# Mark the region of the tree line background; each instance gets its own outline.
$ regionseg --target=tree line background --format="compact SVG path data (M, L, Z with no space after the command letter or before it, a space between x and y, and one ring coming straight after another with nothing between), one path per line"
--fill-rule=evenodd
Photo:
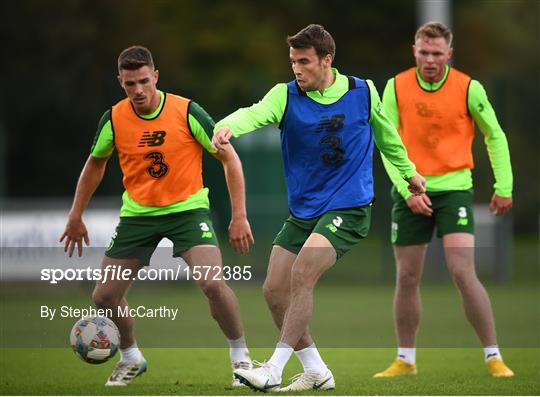
M373 79L381 95L387 79L413 64L411 47L417 26L415 2L402 0L357 1L279 0L264 3L244 0L220 1L204 0L200 1L25 0L16 2L2 2L3 75L0 115L0 192L5 204L24 199L68 198L72 196L79 173L88 155L98 121L103 112L125 95L116 81L116 59L121 50L133 44L145 45L152 50L160 76L159 88L191 98L203 106L216 121L237 109L257 101L276 83L293 80L285 38L311 23L321 23L331 32L337 43L335 66L343 73ZM508 0L476 1L454 0L453 5L454 65L484 84L509 142L514 172L514 230L521 235L534 235L538 232L539 212L538 121L540 53L540 2L533 0ZM246 171L248 194L261 197L268 193L283 195L284 186L278 147L238 146ZM475 189L477 202L487 202L492 194L493 179L482 137L478 134L475 144ZM207 159L205 181L214 191L212 198L217 209L227 208L222 172L217 163ZM113 161L96 196L120 196L122 189L118 167ZM387 204L389 183L377 154L374 160L377 193L384 209ZM271 204L287 209L284 197Z

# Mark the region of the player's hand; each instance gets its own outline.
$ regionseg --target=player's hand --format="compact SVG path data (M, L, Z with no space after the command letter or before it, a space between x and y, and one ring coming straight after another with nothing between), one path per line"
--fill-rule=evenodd
M212 140L212 148L218 151L222 150L226 150L226 145L228 145L231 137L232 136L232 132L229 128L223 127L224 128L219 128L214 134Z
M65 230L59 240L61 243L65 238L64 252L68 252L68 256L72 257L75 247L78 251L78 256L81 257L83 248L83 240L87 246L91 244L89 239L87 230L85 225L81 218L73 218L69 217Z
M507 213L512 209L512 198L507 198L501 197L494 193L492 197L489 205L489 209L491 213L497 216L505 215Z
M412 177L405 180L409 183L408 189L413 195L418 196L424 194L426 190L426 183L425 178L420 175L421 174L417 174Z
M248 220L244 217L240 218L233 218L229 226L229 241L235 251L236 252L244 255L249 252L250 247L250 243L253 244L255 243Z
M432 216L433 210L431 207L432 203L430 199L426 194L423 194L419 196L411 196L405 201L413 213L426 216Z

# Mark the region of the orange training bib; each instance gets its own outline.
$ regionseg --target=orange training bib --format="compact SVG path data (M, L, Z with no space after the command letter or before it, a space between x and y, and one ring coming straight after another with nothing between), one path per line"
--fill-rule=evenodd
M471 78L455 69L451 68L443 85L437 91L427 91L422 88L417 80L415 67L398 74L395 78L395 89L400 118L399 133L408 152L409 157L415 164L419 173L425 175L439 175L467 168L471 169L474 165L471 148L474 136L474 122L468 111L467 100L468 89Z
M190 132L188 120L189 99L166 93L161 111L154 119L144 119L136 114L128 97L112 107L112 121L114 140L123 174L123 183L131 198L142 205L151 206L166 206L186 199L203 188L202 173L202 147Z

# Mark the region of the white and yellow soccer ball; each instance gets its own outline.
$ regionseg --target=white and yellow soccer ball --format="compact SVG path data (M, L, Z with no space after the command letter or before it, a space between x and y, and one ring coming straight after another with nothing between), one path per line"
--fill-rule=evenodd
M70 334L70 342L74 352L79 357L84 361L91 364L100 364L105 362L114 356L118 350L120 345L120 334L118 329L112 320L104 317L86 317L77 321L73 327Z

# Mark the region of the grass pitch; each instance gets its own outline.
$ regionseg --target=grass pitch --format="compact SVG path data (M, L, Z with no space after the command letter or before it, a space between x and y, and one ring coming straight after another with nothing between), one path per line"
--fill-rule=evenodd
M230 386L231 378L227 349L152 348L143 350L149 364L149 370L126 388L107 388L103 386L114 365L113 361L95 367L76 359L69 349L2 349L0 363L0 390L2 394L17 395L258 395L248 388L234 389ZM320 351L336 377L336 390L330 393L313 391L302 394L341 395L538 395L540 391L539 349L505 349L503 353L506 361L516 373L515 378L495 379L487 374L480 349L419 349L418 358L419 376L394 379L375 379L371 376L389 364L395 353L394 349L327 348ZM298 360L292 358L284 373L284 382L301 369ZM252 356L256 359L263 360L271 354L271 349L252 349Z
M325 360L336 378L337 389L332 393L311 391L303 394L344 395L540 395L540 294L537 284L488 286L493 305L502 352L506 362L517 373L513 379L495 379L488 375L476 336L465 319L456 289L450 285L427 285L422 287L424 310L418 340L419 348L417 356L419 376L396 379L373 379L373 374L386 368L395 356L395 341L392 317L392 302L393 286L340 285L326 284L317 288L315 295L315 309L311 330ZM135 287L128 296L131 305L144 304L151 307L162 305L179 306L180 314L176 321L160 319L136 319L136 336L149 365L148 371L127 388L105 388L104 384L118 358L101 365L90 365L81 361L72 352L68 340L69 331L75 320L70 318L50 320L39 317L40 304L84 306L90 304L91 285L83 285L78 289L57 288L44 291L36 288L22 291L15 286L3 286L0 296L0 395L257 395L247 388L235 389L231 387L231 372L225 340L209 314L206 299L197 289L186 284L150 286ZM258 285L233 285L240 302L247 338L253 359L261 361L270 357L278 336ZM288 384L288 378L301 371L299 361L293 356L285 369L283 384Z

